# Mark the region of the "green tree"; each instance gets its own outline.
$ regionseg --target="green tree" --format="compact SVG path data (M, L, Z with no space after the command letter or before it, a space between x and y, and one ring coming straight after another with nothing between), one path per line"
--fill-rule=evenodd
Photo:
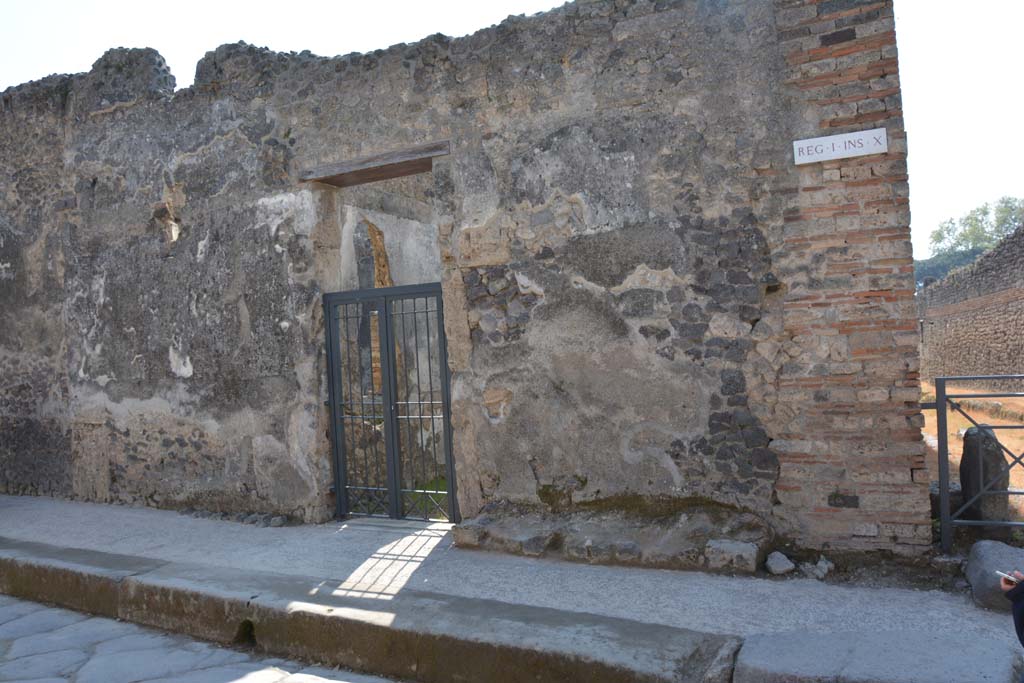
M1024 199L1003 197L992 205L986 203L970 211L958 220L950 219L942 222L930 235L930 242L933 256L947 255L977 249L987 250L993 247L1002 239L1024 224Z
M978 247L961 251L941 253L926 259L914 261L916 283L918 288L922 288L927 280L939 280L943 278L952 270L970 264L986 250Z

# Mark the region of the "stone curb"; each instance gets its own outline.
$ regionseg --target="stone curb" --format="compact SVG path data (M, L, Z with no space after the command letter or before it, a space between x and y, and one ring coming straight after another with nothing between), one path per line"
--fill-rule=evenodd
M928 625L924 623L918 631L865 631L824 633L810 632L795 632L755 636L746 639L737 659L731 683L967 683L1019 683L1022 670L1018 650L1005 643L973 638L968 634L953 635L929 632Z
M298 658L394 678L431 683L462 681L505 683L539 683L587 680L616 683L961 683L965 680L993 683L1016 683L1022 666L1019 654L1003 645L918 632L783 633L737 638L618 618L449 595L406 588L389 595L371 594L361 586L340 590L340 581L163 561L0 538L0 593L155 627L221 643L247 643L270 655Z
M407 589L391 595L367 595L359 590L337 590L338 581L157 561L136 557L66 548L0 537L0 593L165 629L221 643L255 642L257 649L268 654L300 658L380 675L431 683L455 681L487 681L497 683L540 683L573 680L591 680L612 683L728 683L739 639L623 619Z

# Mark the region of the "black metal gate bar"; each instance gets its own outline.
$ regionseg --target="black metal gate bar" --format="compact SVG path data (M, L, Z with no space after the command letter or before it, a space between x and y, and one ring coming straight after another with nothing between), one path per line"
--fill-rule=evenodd
M448 474L447 481L449 518L453 521L458 522L462 520L458 509L456 475L453 456L453 437L451 425L450 369L447 351L443 310L443 298L439 295L437 310L437 322L439 338L439 352L442 377L441 384L443 434L444 441L445 469Z
M445 338L440 283L331 293L323 295L325 318L334 476L338 516L359 515L458 520L450 416L450 379Z
M979 457L979 472L980 490L954 512L950 508L950 487L948 429L947 414L950 407L962 415L972 424L980 429L992 430L1003 429L1023 429L1024 425L982 425L965 412L954 399L1019 397L1024 396L1024 392L1011 392L947 393L947 382L1024 380L1024 375L985 375L979 376L940 377L935 379L936 400L934 404L922 404L923 409L935 408L938 446L940 513L940 539L942 551L948 554L952 548L953 526L977 526L1024 527L1024 523L1007 520L979 520L959 519L962 515L984 496L999 495L1024 495L1024 490L989 490L1001 476L1017 465L1024 466L1024 454L1015 454L996 439L1003 453L1010 456L1011 462L1004 462L994 478L986 482L983 473L983 462Z
M341 425L341 420L336 417L335 408L338 404L337 389L341 383L340 364L337 359L337 323L336 306L328 305L325 297L324 304L325 332L326 336L328 368L328 399L331 413L330 436L333 451L344 438ZM335 497L336 501L335 511L336 517L341 517L348 508L346 473L344 467L337 467L336 456L332 460L332 465Z
M394 407L395 403L395 379L394 374L395 356L390 324L391 318L389 300L385 297L382 302L382 310L378 311L379 343L379 362L381 370L382 410L384 417L385 445L389 516L396 519L404 516L402 496L393 495L400 487L401 460L396 447L397 439L397 431Z

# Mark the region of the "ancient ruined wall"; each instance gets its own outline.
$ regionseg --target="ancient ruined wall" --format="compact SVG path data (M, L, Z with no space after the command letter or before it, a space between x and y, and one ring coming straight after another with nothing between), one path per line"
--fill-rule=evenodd
M54 449L44 478L20 463L41 462L43 450L4 438L8 490L68 493L89 499L284 511L310 520L330 512L319 294L360 280L345 249L361 211L382 213L437 229L453 380L453 423L461 508L467 517L498 501L563 512L592 505L630 515L673 508L673 501L733 507L754 513L786 537L807 545L914 548L929 541L918 425L916 347L903 134L891 6L888 2L761 0L738 2L679 2L581 3L453 40L435 36L415 45L338 58L278 54L243 45L222 46L199 63L195 87L171 94L154 54L113 50L89 74L19 87L4 94L4 172L35 174L40 225L54 225L45 240L27 208L6 227L5 315L46 309L29 288L40 250L63 254L64 272L58 284L36 295L52 303L52 326L37 333L53 347L21 357L28 331L3 336L3 358L18 358L32 392L41 393L40 367L68 389L15 405ZM365 188L339 190L296 182L303 167L449 138L454 151L429 174ZM794 168L791 140L878 126L889 128L890 154ZM0 199L14 205L31 201L10 174ZM50 114L32 113L22 101L38 90ZM5 383L4 415L18 390ZM8 134L8 121L24 121L25 130ZM60 474L63 487L40 484Z
M921 358L923 377L928 380L941 376L967 376L1005 374L1024 374L1024 280L1024 227L1021 227L972 264L954 271L941 280L922 289L917 295L922 333ZM1019 390L1019 385L990 383L1001 388Z

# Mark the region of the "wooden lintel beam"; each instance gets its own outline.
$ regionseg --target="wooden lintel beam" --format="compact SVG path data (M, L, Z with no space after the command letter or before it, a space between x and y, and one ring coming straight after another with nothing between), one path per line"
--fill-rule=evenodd
M314 181L328 184L338 187L344 187L405 176L432 170L433 158L450 154L450 143L446 140L362 158L325 165L305 170L300 175L300 181Z

